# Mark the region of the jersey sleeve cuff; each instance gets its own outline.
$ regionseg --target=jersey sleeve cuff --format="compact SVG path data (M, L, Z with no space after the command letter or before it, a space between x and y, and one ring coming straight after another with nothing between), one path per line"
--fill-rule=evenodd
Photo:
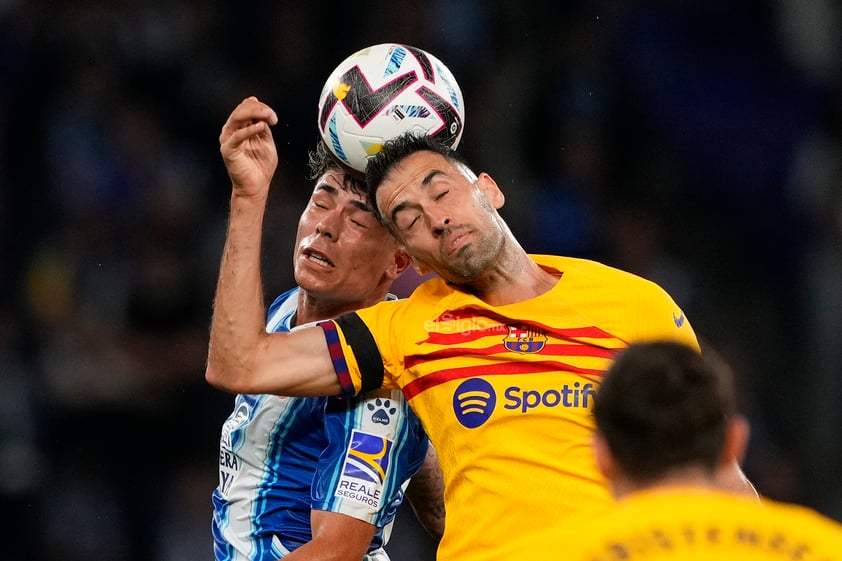
M341 388L341 395L344 397L352 397L356 393L344 355L337 326L333 320L326 320L317 324L323 330L328 347L334 369Z

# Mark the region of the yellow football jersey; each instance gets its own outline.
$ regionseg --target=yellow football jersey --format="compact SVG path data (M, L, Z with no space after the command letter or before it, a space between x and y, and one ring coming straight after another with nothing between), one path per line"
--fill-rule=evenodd
M765 500L760 504L751 499L706 489L672 488L637 493L619 502L617 507L586 522L580 522L570 528L562 545L563 558L568 561L777 561L798 559L802 561L842 561L842 525L804 507Z
M661 287L637 276L588 260L548 256L532 256L536 262L560 279L551 291L532 299L504 306L492 306L437 279L425 282L406 300L383 303L323 324L340 382L347 394L382 385L401 389L422 421L437 450L445 479L446 531L439 548L439 560L505 560L542 558L553 550L529 537L535 528L563 528L574 514L599 512L612 502L589 447L594 425L591 412L596 386L618 350L632 342L661 339L677 340L698 348L696 337L681 309Z

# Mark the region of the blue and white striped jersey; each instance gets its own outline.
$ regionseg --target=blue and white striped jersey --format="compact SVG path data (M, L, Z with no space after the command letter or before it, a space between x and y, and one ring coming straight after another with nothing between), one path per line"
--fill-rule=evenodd
M420 423L398 390L377 390L354 399L282 397L270 395L237 395L234 409L222 427L219 461L219 484L213 493L213 531L216 561L261 561L280 558L310 540L310 510L315 509L339 512L369 522L379 528L368 551L379 559L387 558L382 548L387 540L406 484L424 462L428 441ZM268 310L267 331L288 331L296 309L298 287L279 296Z

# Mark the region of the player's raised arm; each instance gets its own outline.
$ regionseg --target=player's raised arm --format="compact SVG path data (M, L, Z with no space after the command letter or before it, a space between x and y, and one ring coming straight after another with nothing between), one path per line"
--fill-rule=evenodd
M269 393L295 395L332 395L340 392L322 330L318 328L302 330L293 334L268 334L265 330L265 310L260 266L263 220L270 184L279 160L270 127L278 122L277 116L272 108L251 96L239 104L228 118L220 134L220 150L232 183L231 205L226 241L221 262L211 326L206 378L211 385L233 393Z

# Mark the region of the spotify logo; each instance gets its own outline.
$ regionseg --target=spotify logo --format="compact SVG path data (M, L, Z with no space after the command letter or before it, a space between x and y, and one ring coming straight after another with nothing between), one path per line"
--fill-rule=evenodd
M486 422L496 407L496 394L490 383L480 378L466 380L458 386L453 396L453 407L458 421L466 428L477 428Z

